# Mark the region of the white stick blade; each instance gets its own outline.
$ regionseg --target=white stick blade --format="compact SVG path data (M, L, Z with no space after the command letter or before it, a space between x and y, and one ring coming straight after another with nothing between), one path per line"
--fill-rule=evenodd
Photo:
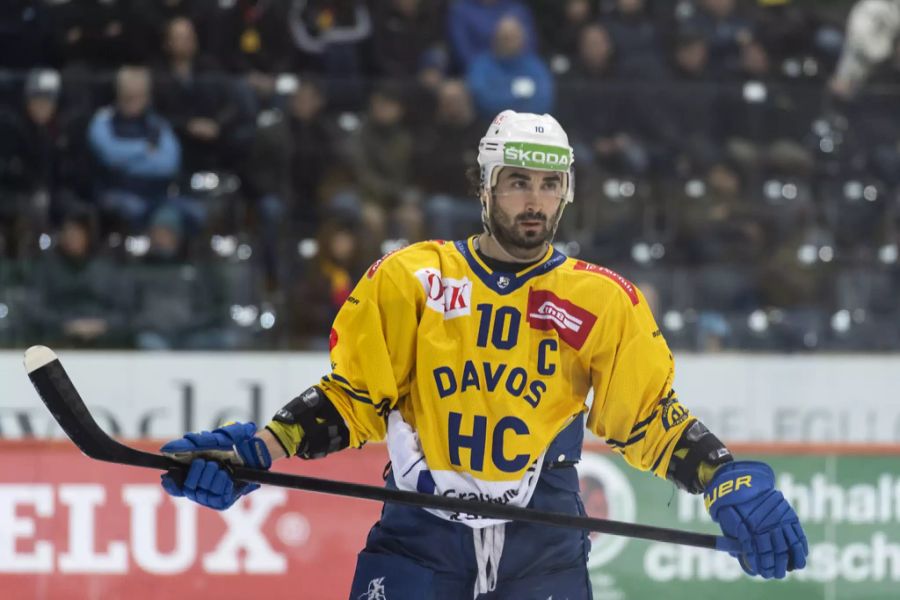
M57 355L48 347L40 345L36 345L27 349L25 353L24 364L26 369L29 374L55 360L57 360Z

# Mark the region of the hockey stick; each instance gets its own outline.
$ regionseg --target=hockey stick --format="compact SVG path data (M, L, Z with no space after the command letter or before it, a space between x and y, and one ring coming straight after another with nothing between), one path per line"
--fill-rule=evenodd
M233 476L239 480L283 487L455 512L498 519L514 520L692 546L735 552L741 551L736 540L719 536L575 515L569 515L487 502L410 492L367 485L232 466ZM186 466L162 455L145 452L126 446L109 437L94 420L54 352L45 346L33 346L26 351L24 363L30 379L42 400L66 434L88 457L103 461L167 471L183 472Z

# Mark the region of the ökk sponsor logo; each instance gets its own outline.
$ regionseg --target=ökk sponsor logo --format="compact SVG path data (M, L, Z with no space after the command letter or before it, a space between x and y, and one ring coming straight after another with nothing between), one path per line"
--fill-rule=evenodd
M426 305L433 310L444 315L445 320L471 314L471 304L472 282L467 278L457 279L443 277L441 271L431 268L419 269L415 274L423 286L426 296Z

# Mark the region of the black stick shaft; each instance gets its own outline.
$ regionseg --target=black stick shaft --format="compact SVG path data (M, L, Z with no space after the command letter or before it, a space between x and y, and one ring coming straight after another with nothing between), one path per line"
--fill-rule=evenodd
M315 478L285 473L262 471L240 467L233 467L234 474L237 479L276 486L407 505L424 508L439 509L491 518L523 521L545 525L580 529L597 532L706 548L716 549L718 537L714 535L575 515L570 515L487 502L424 494L362 484Z

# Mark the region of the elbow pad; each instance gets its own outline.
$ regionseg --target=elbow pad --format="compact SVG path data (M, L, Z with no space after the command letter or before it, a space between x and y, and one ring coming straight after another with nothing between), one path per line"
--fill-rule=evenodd
M717 466L733 461L731 453L717 437L713 434L699 421L695 421L686 428L676 445L667 471L666 478L673 482L679 488L693 494L699 494L703 492L708 479ZM703 471L709 471L705 477Z
M292 454L304 459L322 458L328 454L348 447L350 436L349 431L338 411L320 388L313 386L292 400L277 412L273 418L274 421L288 425L298 426L304 431L300 441Z

